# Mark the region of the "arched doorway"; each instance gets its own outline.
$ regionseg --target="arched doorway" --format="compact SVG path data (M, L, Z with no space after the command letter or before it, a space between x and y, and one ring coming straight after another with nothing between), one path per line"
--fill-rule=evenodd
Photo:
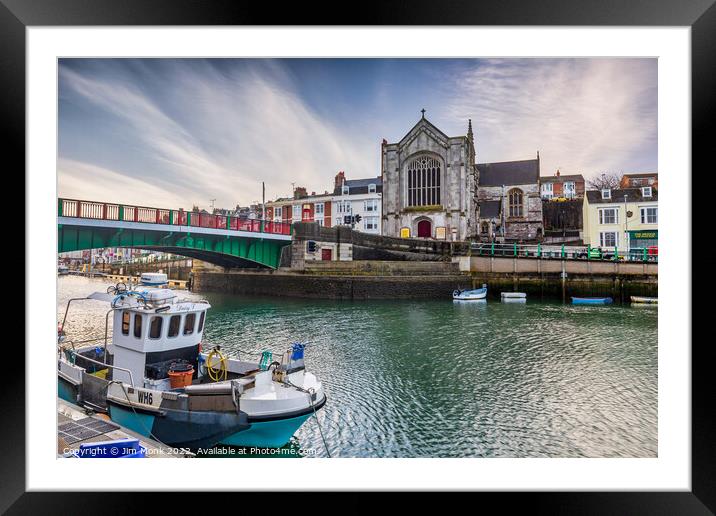
M431 222L428 220L420 220L417 225L417 233L419 238L432 238L432 233Z

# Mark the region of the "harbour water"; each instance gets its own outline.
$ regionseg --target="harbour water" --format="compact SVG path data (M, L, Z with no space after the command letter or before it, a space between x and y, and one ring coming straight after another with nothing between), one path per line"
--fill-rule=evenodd
M329 401L317 415L332 457L657 457L657 306L574 306L528 300L526 304L498 302L453 302L448 292L443 300L360 301L356 302L181 293L185 295L206 298L212 305L206 320L204 350L219 344L225 353L247 358L268 348L278 354L294 342L307 342L306 365L323 382ZM74 340L103 336L106 304L88 301L72 308L65 330ZM107 280L65 276L58 278L58 316L61 320L68 299L106 290ZM306 457L327 457L318 424L311 418L301 427L289 448L307 450Z

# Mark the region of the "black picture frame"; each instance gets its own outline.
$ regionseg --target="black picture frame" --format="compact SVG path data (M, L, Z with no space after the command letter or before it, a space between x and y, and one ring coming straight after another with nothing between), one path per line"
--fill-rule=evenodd
M368 2L350 5L333 2L291 3L272 4L247 1L141 0L0 0L0 70L3 85L0 96L0 125L3 139L16 167L25 169L25 28L32 26L139 25L280 25L285 24L344 25L347 20L356 25L468 25L691 26L692 56L692 170L714 170L711 158L716 115L716 0L548 0L536 1L502 0L431 2L425 0ZM713 337L707 336L705 341L692 342L692 488L690 492L484 493L479 497L499 503L503 511L523 507L531 512L555 514L714 514L716 510L716 433L711 415L714 405L714 384L710 377ZM120 493L25 493L25 415L24 374L4 375L0 395L4 423L0 426L0 511L15 514L93 513L118 514L148 511L149 505L175 503L180 493L149 494L142 497ZM336 508L367 511L376 509L371 497L354 493L348 506L345 501ZM692 261L691 274L705 273L715 260L708 258ZM314 506L322 497L298 497L297 501ZM255 499L266 510L271 510L271 497ZM695 226L706 220L695 213L690 215ZM702 318L691 316L695 325L708 320L708 313ZM412 494L409 501L423 504L421 496ZM220 508L224 503L213 498L210 507ZM684 341L671 345L690 346L686 335ZM692 284L687 268L684 283ZM236 495L227 503L237 503ZM691 306L697 308L695 297ZM9 181L11 171L4 176Z

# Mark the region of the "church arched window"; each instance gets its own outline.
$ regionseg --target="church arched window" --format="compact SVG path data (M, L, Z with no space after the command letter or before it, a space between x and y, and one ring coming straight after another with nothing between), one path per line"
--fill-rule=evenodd
M407 201L408 206L428 206L441 204L440 177L440 161L434 158L426 156L422 156L414 159L409 162L407 169L408 197Z
M508 194L509 208L509 217L523 217L524 210L523 207L523 194L521 190L515 188L510 190Z

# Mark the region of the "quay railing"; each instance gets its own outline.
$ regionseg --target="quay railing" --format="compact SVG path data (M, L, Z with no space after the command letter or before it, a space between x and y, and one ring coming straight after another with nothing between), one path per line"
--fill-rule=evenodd
M580 246L560 245L527 244L487 242L488 243L471 243L470 250L472 256L522 257L523 258L585 260L600 261L658 262L658 246L632 248Z
M291 223L265 220L243 218L234 216L213 214L194 211L177 210L111 203L58 198L58 216L88 219L120 221L184 226L263 233L291 235Z

